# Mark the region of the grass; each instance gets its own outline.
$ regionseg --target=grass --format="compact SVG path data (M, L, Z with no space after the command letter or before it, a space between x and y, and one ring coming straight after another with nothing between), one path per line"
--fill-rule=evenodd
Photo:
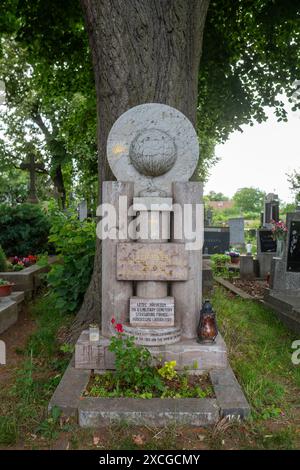
M62 326L69 325L71 317L62 316L54 307L51 297L47 296L40 298L29 306L31 312L37 324L37 330L30 337L24 350L18 350L18 354L23 356L23 363L16 371L13 385L0 388L0 445L15 445L27 433L43 435L53 428L53 417L46 415L47 404L52 394L59 382L71 356L69 352L63 353L57 338L57 334ZM54 417L55 425L58 417Z
M252 301L240 299L224 292L222 288L216 288L212 299L214 307L218 314L221 330L228 348L231 364L253 408L253 416L256 420L276 417L283 413L288 413L297 398L300 386L300 368L294 365L291 360L292 350L291 345L295 337L276 317L274 313L262 305Z
M300 385L300 366L293 365L291 361L292 350L291 345L293 340L297 338L278 321L274 313L260 304L250 300L244 300L234 296L218 286L212 296L212 302L217 315L219 327L228 347L230 363L242 386L252 409L251 419L241 423L222 420L215 426L207 429L178 426L174 424L164 428L137 427L124 423L99 430L80 429L76 423L62 417L59 409L53 409L49 417L46 412L48 402L71 356L70 348L58 341L62 329L67 328L72 320L70 316L62 315L55 309L50 296L40 298L29 307L37 325L37 330L28 340L27 346L21 352L21 363L15 373L13 384L0 389L0 447L7 448L15 447L36 449L51 448L58 444L59 448L82 449L161 450L194 449L300 449L299 435L300 409L299 397Z

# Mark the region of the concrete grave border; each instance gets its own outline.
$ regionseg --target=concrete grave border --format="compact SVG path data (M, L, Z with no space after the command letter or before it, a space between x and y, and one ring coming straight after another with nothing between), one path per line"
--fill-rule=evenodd
M48 406L49 413L53 407L59 407L64 415L75 417L80 427L89 428L105 426L113 423L128 422L135 425L163 426L175 422L181 425L187 424L191 426L207 426L215 424L222 418L242 420L250 415L250 407L238 382L231 368L213 370L209 373L216 397L215 399L206 398L202 399L189 398L173 399L163 399L159 398L147 399L121 398L103 398L81 397L90 379L90 371L83 369L75 369L73 358L52 397Z

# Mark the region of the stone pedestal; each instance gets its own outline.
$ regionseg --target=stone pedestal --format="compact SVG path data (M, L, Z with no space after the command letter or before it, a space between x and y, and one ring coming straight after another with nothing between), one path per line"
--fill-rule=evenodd
M240 275L241 279L250 279L250 280L255 278L255 271L254 260L252 255L241 255L240 258Z
M228 365L227 348L222 337L219 333L214 343L200 344L191 339L182 339L174 344L160 345L156 343L156 345L148 345L152 355L157 359L163 362L176 360L176 369L183 370L188 367L191 373L199 373L210 370L219 369L225 369ZM80 369L93 369L100 372L114 369L114 355L108 350L109 344L108 338L100 337L99 343L90 343L88 330L84 330L81 334L76 344L75 351L75 368Z
M126 232L125 227L119 226L118 228L123 232L124 238L122 240L110 238L105 238L102 242L102 334L109 337L112 333L111 319L114 318L121 323L127 322L129 318L129 299L133 294L133 284L131 280L125 279L117 279L116 275L117 255L117 246L129 240L126 236ZM132 204L134 187L133 183L120 182L116 181L107 181L103 183L103 204L110 204L115 207L116 215L116 224L118 223L119 213L120 205L119 207L120 197L127 197L123 201L127 210ZM127 211L125 220L121 217L121 223L128 224Z
M171 288L171 292L175 299L177 320L181 326L183 338L192 339L197 337L197 326L199 322L200 311L202 303L202 259L203 229L204 225L203 212L200 220L196 220L195 204L202 204L203 192L203 187L202 183L196 182L185 182L187 183L175 182L173 186L174 203L177 203L182 209L185 204L193 204L194 206L191 216L192 227L195 231L197 223L201 226L198 230L200 237L202 232L202 239L200 243L200 247L196 250L186 250L189 268L188 273L188 277L185 283L181 282L172 283ZM174 240L186 247L187 243L192 242L184 232L184 216L181 222L182 238L177 240L174 236L176 233L173 234ZM177 230L181 229L177 225Z

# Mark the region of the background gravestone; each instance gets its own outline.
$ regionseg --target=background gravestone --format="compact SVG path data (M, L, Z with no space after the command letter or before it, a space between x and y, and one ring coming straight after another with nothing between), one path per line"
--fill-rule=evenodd
M88 215L88 211L87 202L86 200L82 201L81 201L78 206L79 220L82 221L86 219Z
M203 252L209 254L223 254L230 249L230 233L228 227L204 227L204 241Z
M232 218L228 220L228 222L230 233L230 244L235 245L244 245L245 241L244 236L244 220L243 216L238 218Z
M282 258L273 257L271 270L270 289L266 292L265 301L278 313L280 318L292 329L300 334L300 212L287 213L287 224L288 230L287 239L284 252Z

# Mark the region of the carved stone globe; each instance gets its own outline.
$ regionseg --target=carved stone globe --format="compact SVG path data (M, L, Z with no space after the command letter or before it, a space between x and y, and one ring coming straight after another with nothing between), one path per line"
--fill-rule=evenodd
M161 130L153 128L154 129L145 129L138 133L131 143L129 151L130 161L138 172L146 176L156 177L164 174L172 168L177 158L177 149L173 138L169 136L169 134Z

